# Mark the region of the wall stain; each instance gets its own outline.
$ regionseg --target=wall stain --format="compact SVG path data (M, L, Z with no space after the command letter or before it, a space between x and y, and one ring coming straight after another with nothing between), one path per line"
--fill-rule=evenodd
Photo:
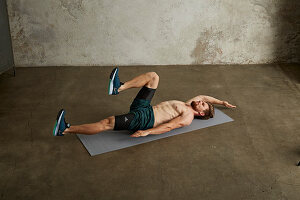
M272 27L276 26L276 20L273 20L276 12L276 8L279 6L276 6L276 2L270 2L264 1L266 2L259 0L251 0L250 2L253 6L252 8L258 7L256 8L261 8L259 11L256 10L257 13L258 11L260 15L263 20L264 18L264 21L269 22Z
M211 28L210 28L201 33L196 43L196 47L194 49L191 54L191 57L195 59L194 60L193 64L212 64L216 62L221 62L220 59L217 59L218 56L223 54L221 47L219 47L218 43L223 37L223 32L221 31L216 31Z
M45 48L54 40L55 40L56 36L54 29L54 25L49 23L43 18L35 17L33 13L28 10L23 1L16 0L12 2L11 7L12 12L11 12L9 17L13 19L14 23L11 23L11 35L13 43L13 47L15 56L22 63L26 63L28 64L35 63L37 59L40 63L46 63L46 52Z
M72 18L76 20L78 19L81 14L82 16L82 11L84 10L83 7L82 2L83 4L83 0L71 0L73 1L67 0L60 0L61 6L63 9L67 11L68 15Z

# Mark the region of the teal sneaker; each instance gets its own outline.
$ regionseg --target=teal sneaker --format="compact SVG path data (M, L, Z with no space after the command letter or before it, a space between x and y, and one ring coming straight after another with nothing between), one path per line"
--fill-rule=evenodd
M67 124L64 117L65 113L65 110L63 109L61 109L58 113L56 120L55 127L54 125L53 134L55 136L64 136L63 133L65 129L70 127L70 125L68 122Z
M110 75L109 87L108 92L109 95L115 95L119 94L118 89L121 88L119 87L125 83L120 82L119 76L118 73L119 70L117 66L116 68L114 68Z

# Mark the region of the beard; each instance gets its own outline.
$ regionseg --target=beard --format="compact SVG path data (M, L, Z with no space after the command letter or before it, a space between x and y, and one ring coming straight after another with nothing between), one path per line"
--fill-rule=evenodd
M191 104L192 107L195 111L197 108L197 106L195 101L192 101Z

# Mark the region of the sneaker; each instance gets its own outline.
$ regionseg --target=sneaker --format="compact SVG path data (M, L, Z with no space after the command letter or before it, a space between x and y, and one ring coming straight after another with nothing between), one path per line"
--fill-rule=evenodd
M68 122L67 124L64 117L65 113L65 110L63 109L61 109L58 114L57 117L55 125L53 131L53 135L56 136L63 136L63 133L65 129L70 127L70 125Z
M123 83L121 82L120 81L118 73L119 70L117 66L116 68L114 68L110 75L109 87L108 92L109 95L115 95L119 94L118 90Z

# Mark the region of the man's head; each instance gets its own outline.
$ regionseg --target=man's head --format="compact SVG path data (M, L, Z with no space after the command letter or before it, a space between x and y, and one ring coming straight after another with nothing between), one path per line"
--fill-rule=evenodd
M212 104L208 102L200 101L192 101L191 106L193 109L198 114L195 114L195 118L202 119L206 119L213 118L214 116L214 108Z

